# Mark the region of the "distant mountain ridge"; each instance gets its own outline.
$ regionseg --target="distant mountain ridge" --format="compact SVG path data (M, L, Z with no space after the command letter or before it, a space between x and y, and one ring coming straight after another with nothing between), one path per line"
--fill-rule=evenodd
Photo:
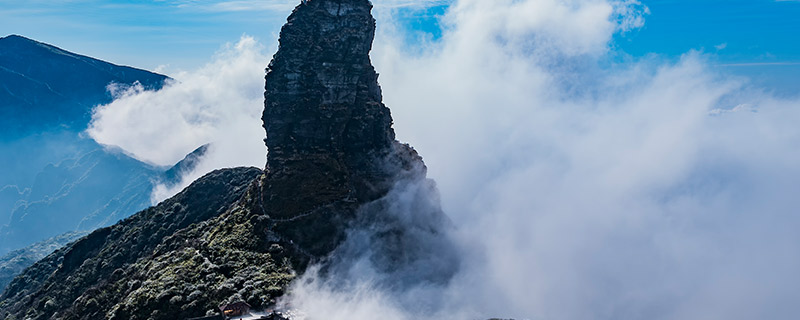
M164 83L169 77L144 70L114 64L74 53L18 35L10 35L0 39L0 107L0 126L6 128L2 138L8 138L9 133L19 136L49 129L54 125L73 131L82 131L90 120L92 108L98 104L108 103L113 99L106 88L110 83L128 84L141 83L146 89L157 90L163 87Z
M0 292L12 281L15 276L22 272L22 271L61 247L86 235L86 232L70 232L46 240L24 248L9 253L4 256L0 257Z
M132 158L121 152L109 150L82 134L91 119L92 110L95 106L111 102L113 97L108 88L111 83L126 86L140 84L148 90L160 90L170 77L144 70L114 64L71 52L18 35L0 37L0 143L0 248L0 255L70 231L89 231L112 224L150 205L152 190L157 183L167 183L183 172L192 169L203 155L196 154L166 174L167 168L155 167Z

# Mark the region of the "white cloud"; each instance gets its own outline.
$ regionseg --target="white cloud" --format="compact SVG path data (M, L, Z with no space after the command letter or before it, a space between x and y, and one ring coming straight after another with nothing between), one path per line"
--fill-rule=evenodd
M172 195L199 176L216 168L239 166L263 166L266 160L266 148L262 140L265 136L260 119L263 108L263 85L264 69L270 60L265 49L252 38L244 36L235 44L228 44L216 54L212 62L195 71L179 72L173 76L176 80L157 92L145 91L139 86L129 87L110 87L117 99L108 105L100 106L95 109L88 134L101 144L118 146L138 159L162 166L172 165L196 148L207 143L212 143L212 147L194 172L187 176L184 182L172 189L159 188L155 196L156 202Z

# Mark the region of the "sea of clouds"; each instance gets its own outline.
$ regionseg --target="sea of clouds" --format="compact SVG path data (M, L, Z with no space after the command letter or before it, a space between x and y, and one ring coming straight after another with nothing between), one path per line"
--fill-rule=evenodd
M442 205L455 226L448 238L456 244L461 263L458 273L448 282L395 287L382 285L391 276L373 272L352 273L349 286L332 286L312 272L297 282L286 302L314 319L476 319L495 317L526 319L794 319L800 316L800 232L800 125L800 99L780 97L715 68L712 55L691 51L676 59L656 55L634 59L614 50L613 37L645 26L648 8L633 0L456 0L439 19L444 31L439 39L423 36L409 44L408 31L393 18L393 9L377 6L378 32L372 55L399 139L412 144L422 155L441 192ZM163 188L153 198L161 201L210 169L244 165L264 167L266 152L260 118L263 102L263 72L276 45L264 46L247 37L224 48L210 63L198 70L175 74L175 83L156 93L135 88L117 88L118 100L96 110L89 134L100 143L118 146L142 161L169 166L203 143L213 143L206 160L175 189Z

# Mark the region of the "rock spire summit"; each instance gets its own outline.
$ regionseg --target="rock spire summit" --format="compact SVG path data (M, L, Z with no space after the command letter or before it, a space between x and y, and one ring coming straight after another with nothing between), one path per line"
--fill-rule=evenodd
M375 20L371 14L372 4L367 0L308 0L297 6L281 29L278 50L267 68L263 120L267 135L265 140L268 150L265 184L262 194L265 211L276 223L273 230L284 238L299 239L294 242L314 256L325 256L343 239L345 230L354 219L357 209L364 204L385 196L401 176L413 175L425 178L425 165L413 149L396 141L390 111L383 103L377 74L371 63L369 55L375 33Z
M368 0L310 0L298 5L280 32L279 48L267 70L265 95L264 126L267 132L266 142L270 153L268 160L271 168L288 159L310 154L335 153L360 153L387 149L395 139L390 112L381 102L381 90L377 81L378 76L371 64L369 56L375 31L375 21L370 13L372 6Z

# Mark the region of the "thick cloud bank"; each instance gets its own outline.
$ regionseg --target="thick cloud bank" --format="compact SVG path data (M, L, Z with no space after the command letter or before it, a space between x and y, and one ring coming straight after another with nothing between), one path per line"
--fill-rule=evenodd
M386 105L391 106L399 139L412 143L426 159L430 176L438 182L443 204L456 229L450 236L459 247L460 271L448 282L405 284L403 273L385 272L353 256L346 284L328 281L313 270L298 282L285 302L304 311L308 319L477 319L493 317L528 319L795 319L800 317L800 277L795 276L800 264L800 125L800 101L780 99L713 68L713 57L691 51L674 60L651 57L636 60L613 50L612 36L643 26L648 10L636 1L586 0L458 0L441 19L444 29L441 39L410 44L402 26L393 25L391 12L378 10L379 32L372 57L380 73ZM207 165L264 164L263 132L257 117L261 109L263 69L269 59L235 49L254 45L248 39L213 63L158 94L127 89L120 100L98 110L91 133L98 141L119 146L142 159L166 165L205 142L217 140L219 160Z
M88 134L100 144L118 146L137 159L158 165L167 166L172 165L201 145L211 143L209 150L195 169L183 178L182 182L173 187L159 186L154 193L154 201L159 201L175 194L194 180L213 169L240 166L252 166L263 167L266 160L266 149L262 140L265 136L260 119L263 108L263 87L264 69L269 60L266 50L251 37L242 37L237 43L225 45L209 63L198 70L173 75L175 81L156 92L143 90L141 86L126 87L110 86L110 90L116 98L112 103L96 108Z

